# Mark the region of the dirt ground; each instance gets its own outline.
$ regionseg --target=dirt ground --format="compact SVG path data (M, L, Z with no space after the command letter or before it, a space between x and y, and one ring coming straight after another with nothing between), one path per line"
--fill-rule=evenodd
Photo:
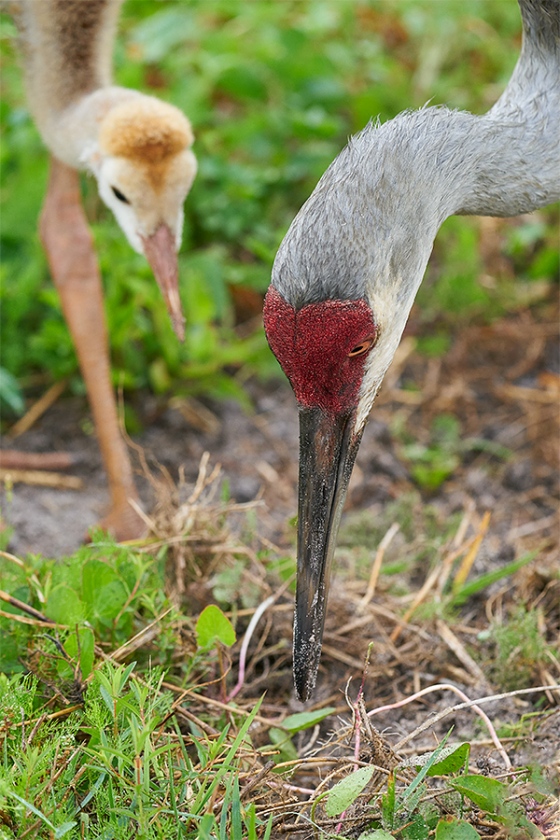
M473 698L497 692L489 674L472 662L467 650L494 620L499 622L516 601L543 612L542 635L553 645L560 630L559 532L558 523L559 474L558 469L560 369L558 354L558 303L554 298L540 305L538 312L517 312L488 326L472 325L457 333L447 354L436 359L421 355L416 348L417 323L413 317L367 425L350 488L329 602L321 668L314 702L321 705L332 703L340 714L346 707L342 693L350 676L356 693L369 640L377 640L366 682L366 697L371 708L398 700L426 685L449 681ZM175 477L183 466L188 481L195 482L202 453L209 451L211 464L220 463L233 501L262 500L256 514L258 538L272 542L283 553L293 553L297 490L298 414L291 391L285 383L248 385L255 411L246 413L236 404L157 399L138 395L132 405L144 428L135 436L157 475L156 461ZM5 521L14 529L9 550L20 556L30 551L58 557L76 549L88 528L102 516L106 502L104 476L85 400L61 396L40 420L20 438L3 444L34 452L69 451L78 457L70 473L83 481L80 490L46 488L19 483L3 491L2 507ZM434 566L451 558L459 541L481 535L471 576L494 571L530 551L536 559L512 578L498 581L460 610L450 638L436 616L401 623L404 604L412 604ZM408 494L417 494L412 526L402 522L386 553L385 563L396 563L416 550L429 559L426 511L433 531L458 514L462 532L432 552L437 557L406 571L405 596L381 578L373 601L360 613L368 574L356 581L351 523L361 522L360 557L374 526L386 533L392 524L386 513ZM291 595L280 600L259 639L258 650L248 665L245 696L256 698L265 684L268 694L261 711L269 717L301 708L291 694ZM458 462L451 476L434 492L417 487L402 440L429 445L433 419L443 414L454 416L460 422L460 441L476 438L487 445L456 447ZM538 760L555 776L560 728L558 708L535 736L510 745L514 765ZM459 701L444 693L430 696L420 710L383 713L372 721L395 741L412 731L427 714ZM487 706L492 719L515 722L531 711L560 705L559 691L550 691ZM479 762L497 762L488 740L481 739L477 716L465 710L443 720L440 736L453 724L454 736L479 743ZM560 667L555 657L532 673L531 685L552 685L560 682ZM153 506L150 484L139 476L145 510ZM372 561L380 544L378 538L364 549ZM298 783L314 786L317 782L303 770ZM499 456L501 446L510 451L509 457Z
M536 318L526 311L485 326L471 326L456 335L450 350L441 359L422 356L415 350L415 322L410 324L372 412L357 459L346 508L347 512L367 511L377 519L389 502L416 488L395 428L397 421L407 438L428 446L433 418L443 413L459 420L461 439L478 439L490 445L458 454L460 462L450 478L432 493L419 487L423 500L446 515L471 506L480 516L486 509L492 512L484 553L489 564L502 562L536 548L544 559L558 549L557 529L560 366L558 355L558 312L553 301ZM194 483L203 451L209 451L212 464L220 463L233 500L241 502L262 498L259 519L263 535L283 545L292 545L288 519L296 513L298 438L297 410L290 386L280 381L266 386L251 382L248 387L255 408L251 414L232 402L214 403L136 395L131 405L143 428L131 438L142 448L151 464L160 464L176 476L180 466ZM55 557L73 551L107 508L105 479L86 400L62 395L25 434L13 441L7 434L2 447L42 453L66 451L76 460L69 473L82 481L80 489L49 488L18 483L2 493L3 516L14 531L10 548L16 553L36 552ZM150 488L138 470L138 478L146 511L153 503ZM501 445L512 453L504 459L494 456Z

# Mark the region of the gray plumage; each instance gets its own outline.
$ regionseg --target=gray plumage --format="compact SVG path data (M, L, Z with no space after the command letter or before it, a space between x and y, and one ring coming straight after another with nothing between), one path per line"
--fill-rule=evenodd
M396 350L441 224L452 214L510 216L533 210L560 198L560 0L519 0L523 23L523 43L520 58L504 93L490 111L480 117L438 106L404 113L383 125L371 124L351 140L331 166L295 219L281 245L273 267L272 288L265 301L264 320L269 340L293 385L299 402L300 450L298 517L298 573L294 627L294 682L299 697L305 701L313 691L318 670L331 565L349 479L368 414Z
M371 124L352 139L326 172L290 228L277 254L271 282L296 309L307 303L333 298L359 298L379 284L403 281L405 285L397 299L408 298L412 287L415 293L439 227L450 214L510 216L528 212L560 198L560 13L558 0L520 0L524 31L522 52L508 86L494 107L482 117L437 106L403 113L383 125Z

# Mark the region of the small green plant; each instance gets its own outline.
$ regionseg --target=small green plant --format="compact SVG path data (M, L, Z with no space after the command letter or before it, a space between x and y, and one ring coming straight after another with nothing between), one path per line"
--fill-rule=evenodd
M368 788L376 776L376 768L371 765L364 766L350 773L315 801L314 812L322 802L327 816L340 818L338 832L343 828L345 817L352 818L355 812L365 816L369 807L371 814L369 827L358 835L360 840L481 840L486 834L486 825L504 826L510 838L539 838L539 827L529 819L530 802L517 792L523 787L468 772L470 745L466 742L450 748L445 747L447 736L433 752L422 756L421 760L407 760L396 767L387 777L384 792L378 788L373 794ZM533 786L531 794L542 801L542 797ZM432 780L437 780L437 786L432 786ZM402 783L408 772L408 781Z
M429 437L429 442L425 444L413 439L397 422L395 428L397 438L400 442L400 454L403 460L408 463L411 475L420 488L432 492L438 489L456 470L464 456L471 452L485 451L501 459L506 459L512 454L506 447L480 438L462 438L460 421L452 415L442 414L433 419Z
M230 647L236 642L236 634L230 621L218 607L214 605L208 605L202 612L199 617L196 624L196 634L198 647L202 650L208 650L220 644Z
M315 711L297 713L286 717L282 722L281 727L270 727L268 734L271 743L262 748L263 753L273 753L275 762L279 764L287 761L292 765L297 758L298 754L292 739L295 734L316 726L336 710L332 707L325 707Z
M53 630L62 649L70 658L78 653L83 677L87 677L91 670L93 638L115 644L125 641L142 625L156 617L165 607L163 567L150 557L117 545L109 539L83 547L73 555L58 561L31 557L26 562L16 564L1 560L3 587L16 598L41 612L57 628ZM0 618L0 669L6 672L23 669L18 653L24 640L32 637L32 631L27 625L14 622L6 615ZM18 615L18 609L7 603L5 613ZM147 590L156 596L151 600L144 595ZM59 670L67 667L61 664Z
M502 624L495 624L491 627L488 635L495 644L491 667L492 680L505 690L529 686L536 670L547 658L547 651L549 647L541 630L538 610L527 610L525 606L520 605L512 609L511 613Z

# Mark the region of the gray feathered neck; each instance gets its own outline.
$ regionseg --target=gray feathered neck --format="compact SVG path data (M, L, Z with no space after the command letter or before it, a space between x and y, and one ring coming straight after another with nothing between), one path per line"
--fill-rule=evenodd
M272 285L295 307L327 299L368 297L378 284L403 283L402 297L410 296L407 279L416 287L427 262L437 230L448 216L455 214L510 216L528 212L560 198L560 55L559 51L560 5L557 0L526 0L522 5L525 32L521 56L506 90L494 107L483 117L433 106L401 115L383 125L371 124L353 138L321 178L316 188L292 224L278 252L273 269Z

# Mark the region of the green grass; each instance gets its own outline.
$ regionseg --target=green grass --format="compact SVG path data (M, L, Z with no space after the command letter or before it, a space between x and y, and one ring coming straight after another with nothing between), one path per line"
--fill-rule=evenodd
M227 700L239 667L235 633L229 619L214 605L189 618L166 598L164 552L158 551L159 561L143 551L117 546L105 539L59 562L36 557L0 556L1 595L0 638L0 839L9 840L67 838L71 840L171 840L266 840L301 811L324 839L359 835L362 840L475 840L486 836L483 826L506 826L511 838L539 837L537 827L549 824L555 784L544 767L517 768L514 777L480 775L469 755L476 746L446 735L438 746L413 757L399 757L365 718L361 692L354 704L355 714L361 716L362 762L358 770L352 744L358 737L355 723L345 723L338 708L319 703L307 711L288 714L288 702L280 704L272 688L263 695ZM493 636L498 649L497 668L515 669L517 656L544 661L546 648L529 613L520 609ZM538 737L538 714L504 731L520 742ZM311 766L300 750L326 723L328 737L313 750ZM229 606L239 636L239 594ZM316 793L309 802L294 800L294 792L309 794L309 784ZM268 669L280 652L278 646L267 653ZM520 640L519 651L511 651L515 633Z

